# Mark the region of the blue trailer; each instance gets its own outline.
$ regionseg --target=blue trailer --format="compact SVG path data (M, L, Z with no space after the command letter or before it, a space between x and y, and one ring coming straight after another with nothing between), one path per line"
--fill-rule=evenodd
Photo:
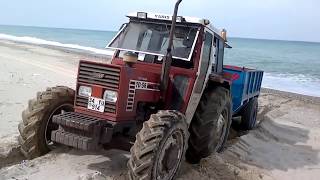
M256 117L258 105L258 101L257 99L260 94L261 86L264 72L260 70L251 69L243 67L231 66L224 66L224 73L231 74L232 76L232 80L231 91L233 106L233 116L241 116L241 123L240 125L243 130L249 130L253 128L256 122Z

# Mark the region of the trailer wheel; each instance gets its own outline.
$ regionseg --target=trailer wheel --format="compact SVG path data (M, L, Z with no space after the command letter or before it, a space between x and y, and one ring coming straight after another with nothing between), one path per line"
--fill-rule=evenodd
M143 127L140 132L136 136L136 140L133 147L131 149L131 157L128 162L128 167L129 171L128 174L130 180L154 180L158 179L165 180L172 180L176 175L186 151L188 134L187 124L184 115L176 111L160 111L157 113L152 115L148 121L144 122Z
M46 91L37 93L37 98L29 100L28 107L22 113L22 121L19 125L18 128L20 135L18 138L21 152L26 158L31 159L38 157L45 154L50 151L53 145L51 141L51 132L58 129L60 127L57 125L52 123L52 116L65 112L73 111L74 92L75 91L67 87L57 86L59 87L47 88Z
M229 91L225 88L221 87L215 87L211 88L208 88L204 93L198 106L190 125L189 130L190 134L189 143L188 149L186 153L186 157L187 161L193 164L199 163L200 160L208 156L214 152L221 152L228 137L231 124L231 99Z
M255 127L257 119L258 103L258 99L256 98L252 98L240 113L241 117L241 122L239 126L241 127L238 127L242 130L251 130Z

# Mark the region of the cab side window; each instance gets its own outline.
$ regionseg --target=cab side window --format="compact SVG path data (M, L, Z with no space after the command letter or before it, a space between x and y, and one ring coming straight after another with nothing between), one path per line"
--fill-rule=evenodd
M200 62L200 70L198 80L196 84L195 91L195 93L201 93L204 85L205 80L209 66L210 61L212 57L213 37L213 36L210 32L206 32L205 34L205 38L202 49L202 54Z
M215 50L215 67L214 71L218 74L221 74L223 70L223 66L224 50L224 41L220 39L217 37L214 38Z

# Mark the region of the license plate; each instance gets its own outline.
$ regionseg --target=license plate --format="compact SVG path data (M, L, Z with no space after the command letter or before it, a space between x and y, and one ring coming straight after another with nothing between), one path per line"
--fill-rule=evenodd
M92 110L100 112L104 112L105 106L105 100L98 98L93 97L89 97L88 102L88 106L86 107L90 110Z

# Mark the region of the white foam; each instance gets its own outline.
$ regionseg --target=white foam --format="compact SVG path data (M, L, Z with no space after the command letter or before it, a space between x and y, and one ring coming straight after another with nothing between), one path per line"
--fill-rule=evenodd
M265 73L263 80L262 87L274 89L296 93L312 96L315 96L320 97L320 79L318 79L314 77L304 75L284 74L277 74Z
M58 42L41 39L34 37L30 37L26 36L20 37L11 35L3 34L0 33L0 39L13 41L27 43L39 45L46 45L60 47L66 48L77 49L92 52L98 54L107 55L109 56L113 55L114 51L113 50L99 49L96 48L83 46L75 44L65 44Z

